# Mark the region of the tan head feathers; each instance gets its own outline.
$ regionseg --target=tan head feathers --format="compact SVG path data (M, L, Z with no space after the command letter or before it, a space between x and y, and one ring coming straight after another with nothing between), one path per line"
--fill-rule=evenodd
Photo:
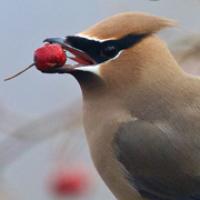
M115 15L104 20L91 27L85 31L80 33L80 35L91 37L104 40L105 39L117 39L129 34L143 34L154 33L162 29L167 27L171 27L176 25L176 22L172 20L166 18L155 16L148 14L136 12L125 12L127 13L123 13Z

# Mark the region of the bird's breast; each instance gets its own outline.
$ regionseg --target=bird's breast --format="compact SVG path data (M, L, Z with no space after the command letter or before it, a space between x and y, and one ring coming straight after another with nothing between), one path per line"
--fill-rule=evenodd
M83 119L86 135L90 150L91 156L97 170L104 181L109 188L112 192L117 198L117 199L130 200L130 199L139 200L142 198L137 191L130 185L125 177L121 167L116 157L113 147L114 134L116 131L120 122L132 118L128 113L119 110L117 111L110 108L101 108L105 110L102 112L98 111L94 108L88 107L88 105L85 105L83 115ZM98 110L101 110L100 106Z

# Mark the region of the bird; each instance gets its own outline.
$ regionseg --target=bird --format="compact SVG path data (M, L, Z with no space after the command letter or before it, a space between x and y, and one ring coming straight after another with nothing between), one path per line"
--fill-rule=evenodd
M75 77L79 84L82 92L83 106L83 123L92 159L96 168L106 185L118 200L200 200L200 80L198 76L191 75L184 72L175 59L166 44L157 34L162 29L176 26L177 22L171 19L140 12L123 12L107 18L79 33L61 38L47 38L45 42L61 44L64 49L71 52L75 64L67 64L60 68L49 71L49 73L68 73Z

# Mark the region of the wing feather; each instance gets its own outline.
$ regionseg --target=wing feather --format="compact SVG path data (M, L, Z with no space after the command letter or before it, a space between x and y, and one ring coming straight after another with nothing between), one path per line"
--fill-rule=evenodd
M116 134L115 141L114 141L117 158L126 170L125 175L128 174L127 178L132 185L138 190L143 197L153 200L200 200L200 176L195 176L187 172L183 166L190 164L190 160L184 153L187 149L186 145L181 145L181 142L176 140L173 136L164 132L153 124L140 120L136 120L121 124Z

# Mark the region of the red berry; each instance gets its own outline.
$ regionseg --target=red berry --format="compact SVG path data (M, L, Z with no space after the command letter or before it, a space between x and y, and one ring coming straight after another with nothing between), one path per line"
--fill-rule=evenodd
M84 193L87 189L89 184L89 178L87 173L82 170L74 170L70 169L72 170L63 170L59 171L52 176L50 182L50 186L51 192L52 192L57 196L58 196L79 195Z
M37 49L34 54L34 61L36 66L38 70L43 71L48 71L49 69L56 68L63 66L65 63L67 58L65 53L61 46L58 44L47 44Z

